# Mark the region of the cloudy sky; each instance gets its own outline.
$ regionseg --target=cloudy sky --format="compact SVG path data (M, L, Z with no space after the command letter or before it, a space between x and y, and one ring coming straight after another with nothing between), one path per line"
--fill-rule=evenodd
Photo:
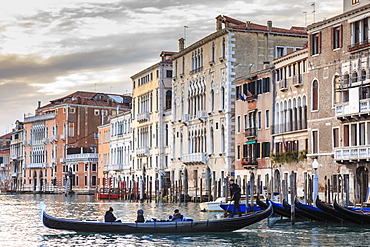
M316 12L314 17L312 3L315 1L301 0L188 0L16 0L10 1L0 0L0 136L12 130L17 119L23 121L24 114L33 113L37 106L37 102L41 101L43 106L51 100L79 90L122 94L131 92L130 76L159 61L160 51L177 51L179 38L184 37L184 26L189 26L186 30L186 46L191 44L215 31L215 17L221 14L243 21L250 21L260 24L266 24L267 20L272 20L273 26L288 28L292 26L301 26L330 17L342 13L342 0L316 1L315 8Z

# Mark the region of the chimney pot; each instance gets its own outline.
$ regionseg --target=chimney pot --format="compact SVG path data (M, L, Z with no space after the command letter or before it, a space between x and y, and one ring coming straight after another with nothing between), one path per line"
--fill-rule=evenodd
M250 21L246 21L246 29L249 29L247 30L251 29L251 22Z
M268 20L270 21L267 21L267 30L271 32L272 30L272 21Z
M42 107L41 106L41 101L38 101L38 108Z
M185 39L184 38L180 38L178 41L179 47L179 51L185 50L184 49L185 43Z
M222 16L220 15L216 17L216 31L218 31L222 30Z

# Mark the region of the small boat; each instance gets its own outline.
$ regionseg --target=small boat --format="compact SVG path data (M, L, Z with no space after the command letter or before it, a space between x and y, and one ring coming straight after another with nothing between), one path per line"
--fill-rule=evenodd
M333 208L333 206L325 203L317 198L316 201L316 206L323 211L324 211L328 214L333 215L331 216L339 218L343 221L349 222L357 224L361 224L361 222L352 217L342 213L339 211Z
M44 203L40 203L42 221L45 226L53 229L66 230L78 232L93 233L115 233L122 234L143 233L147 234L164 233L168 234L171 233L175 233L179 234L186 233L217 232L228 232L237 230L258 222L270 216L273 212L272 204L270 203L266 210L244 215L240 217L226 218L210 220L192 221L148 221L144 223L118 222L110 222L83 220L66 219L53 217L49 215L45 212L46 208Z
M309 214L294 206L295 212L295 216L298 218L308 219L311 220L321 221L323 220L318 217L314 217L316 216ZM291 206L284 198L283 202L283 206L289 213L290 216L291 212Z
M119 197L119 195L117 194L101 193L97 193L96 196L97 199L118 199Z
M199 204L200 207L202 212L221 212L225 211L220 207L220 204L226 201L225 197L220 197L215 200L217 201L204 202Z
M296 197L295 204L296 208L300 209L308 215L309 215L310 219L314 220L319 221L341 222L342 220L339 218L330 214L329 214L322 210L316 207L301 203Z
M364 213L360 211L356 211L339 205L335 199L334 201L334 205L333 203L334 209L347 216L359 222L361 223L359 224L370 224L370 214L364 214Z

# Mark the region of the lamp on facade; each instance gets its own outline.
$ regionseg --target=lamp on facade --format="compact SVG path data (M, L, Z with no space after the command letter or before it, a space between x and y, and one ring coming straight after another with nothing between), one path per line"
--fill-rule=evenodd
M314 159L313 163L312 164L312 168L314 169L313 182L313 205L316 206L316 199L318 195L318 177L317 170L320 165L318 161L316 160L318 159Z

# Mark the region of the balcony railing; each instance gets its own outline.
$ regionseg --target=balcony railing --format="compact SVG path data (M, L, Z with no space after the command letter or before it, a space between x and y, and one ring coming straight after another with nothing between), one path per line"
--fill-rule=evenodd
M203 70L203 66L200 67L190 71L190 74L194 74L199 72Z
M363 114L369 114L370 112L370 99L368 98L366 99L362 99L354 103L357 105L358 103L358 107L350 107L350 102L346 102L338 104L335 105L335 109L336 117L340 117L352 115Z
M56 114L54 113L48 113L50 114L37 115L29 117L25 117L24 119L24 123L29 123L37 121L42 121L52 119L54 119Z
M208 158L207 153L193 153L189 154L183 154L182 157L182 161L186 164L207 164Z
M257 133L257 131L256 127L249 127L251 128L246 128L245 131L245 137L249 138L253 138L256 137Z
M287 80L285 79L281 79L283 80L280 80L278 84L279 84L279 89L282 91L286 91L287 89Z
M201 110L197 112L197 119L198 117L201 121L205 122L207 120L208 114L207 116L207 111L205 110Z
M139 113L137 116L137 120L138 122L142 122L149 121L150 119L150 112L146 111L146 112Z
M46 168L46 163L31 163L27 165L28 168L35 169L39 169Z
M136 155L139 156L148 156L149 154L149 147L138 147L140 148L136 148Z
M347 160L347 161L352 160L365 160L370 159L370 147L368 146L358 146L354 147L349 147L335 148L334 151L334 159L338 161L342 161Z
M257 167L258 163L256 159L257 158L251 157L246 157L248 158L243 158L241 162L241 163L243 167L243 168L248 169L252 169Z
M183 114L181 118L181 121L185 124L187 125L189 123L190 119L190 115L188 114Z
M119 171L124 169L124 165L122 164L113 164L115 165L111 165L110 168L112 170Z
M352 44L348 46L348 51L354 51L359 50L363 48L365 48L369 46L370 46L370 40L368 39L363 41L362 41Z
M98 154L96 153L82 153L78 154L68 154L66 157L66 162L71 162L88 161L97 161L98 159Z
M299 75L295 75L293 78L293 86L297 87L303 85L303 75L301 74L297 74Z

